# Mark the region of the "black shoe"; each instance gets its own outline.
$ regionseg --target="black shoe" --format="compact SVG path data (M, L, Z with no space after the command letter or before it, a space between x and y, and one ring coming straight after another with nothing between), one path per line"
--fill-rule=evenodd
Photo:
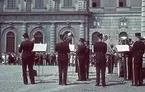
M67 83L62 84L65 85L67 85Z
M59 85L64 85L61 83L59 83Z
M81 81L79 78L77 81Z
M95 84L95 86L99 86L99 84Z
M31 82L31 84L35 84L35 82Z
M133 84L130 86L139 86L137 84Z
M101 86L106 87L106 85L104 84Z
M22 82L26 85L28 85L28 81L24 81Z
M24 82L25 85L28 85L28 82Z

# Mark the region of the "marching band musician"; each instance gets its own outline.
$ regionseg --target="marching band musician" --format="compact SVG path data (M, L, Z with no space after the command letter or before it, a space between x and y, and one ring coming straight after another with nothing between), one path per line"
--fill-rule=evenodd
M113 64L112 66L113 62L113 59L112 61L113 57L113 48L112 50L111 45L110 40L109 40L107 35L105 36L104 37L104 41L107 45L107 54L106 52L107 56L107 61L108 73L113 73Z
M132 50L133 60L134 58L133 63L133 80L132 85L136 86L140 86L143 85L142 74L141 76L142 70L142 60L145 48L145 44L140 40L141 38L141 33L135 33L136 40L134 44L133 45Z
M22 53L22 67L23 79L23 83L27 85L28 84L27 73L27 65L29 70L29 75L31 83L31 84L35 84L35 81L33 73L33 60L34 62L33 57L34 54L32 52L34 44L35 43L30 40L29 39L29 35L26 33L24 33L23 36L25 40L23 42L22 41L20 46L19 49L19 53L23 52Z
M106 59L107 45L106 43L102 41L102 34L100 34L98 38L98 40L95 44L94 46L94 50L96 57L96 83L97 81L96 86L99 86L100 82L100 73L101 71L102 81L102 86L106 86L105 78L106 64Z
M59 75L59 85L67 85L67 77L68 63L69 59L68 61L68 55L70 52L69 45L66 41L64 35L61 34L60 37L61 42L60 40L60 42L56 44L55 49L55 50L58 54L58 61Z
M128 76L128 80L131 80L132 78L132 54L131 50L132 46L132 39L128 38L128 43L130 51L128 52L127 53L128 59L127 64L128 68L127 66L128 70L127 74Z
M89 70L90 58L89 59L90 54L89 41L85 41L86 49L86 51L85 56L86 54L85 59L86 60L85 63L86 75L86 79L90 78L89 77Z
M78 63L78 81L86 81L86 75L85 62L86 62L85 59L86 47L84 42L86 41L82 38L80 38L77 48L77 53L78 61L77 65Z

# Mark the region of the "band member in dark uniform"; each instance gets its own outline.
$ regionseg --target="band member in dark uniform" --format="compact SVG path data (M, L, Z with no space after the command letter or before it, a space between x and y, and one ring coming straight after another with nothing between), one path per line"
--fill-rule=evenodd
M86 47L84 42L86 41L82 38L80 38L77 48L77 52L78 62L78 80L81 81L86 81L86 73L85 64L86 60L85 59Z
M128 80L131 80L132 78L132 52L131 51L132 45L132 41L129 37L128 42L129 47L130 51L127 53L128 61L127 63L128 67Z
M61 41L60 42L56 44L55 50L58 54L58 61L59 75L59 85L67 85L67 77L68 63L68 55L70 52L69 46L67 42L65 41L64 36L65 35L60 35L60 39Z
M98 37L98 41L96 42L94 46L94 50L96 57L96 83L97 81L96 86L99 86L100 82L100 73L101 71L102 81L102 86L106 86L105 79L106 64L106 59L107 45L106 43L102 41L102 35L101 33Z
M50 63L50 54L46 54L46 65L49 65Z
M139 33L135 33L136 38L136 42L133 44L132 51L133 59L134 57L133 64L133 84L131 85L140 86L143 84L142 75L141 76L142 70L142 60L145 48L145 44L140 40L141 36L141 34Z
M90 54L89 41L87 41L85 42L86 46L86 52L85 61L86 59L85 63L86 75L86 79L90 78L89 77L89 67L90 61L89 56Z
M23 52L22 53L22 66L23 80L24 84L28 84L27 73L26 74L27 70L27 65L29 70L29 75L31 83L31 84L35 84L35 81L33 73L33 56L32 52L34 44L34 42L30 41L29 38L28 34L26 33L25 32L23 36L25 40L22 42L19 49L19 53Z

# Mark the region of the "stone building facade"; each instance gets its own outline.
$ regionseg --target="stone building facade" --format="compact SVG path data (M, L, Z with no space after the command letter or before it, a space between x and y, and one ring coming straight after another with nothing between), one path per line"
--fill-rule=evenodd
M133 38L135 32L139 32L141 31L141 27L143 26L141 21L143 16L142 12L142 4L143 0L0 0L0 38L1 52L17 52L18 50L18 46L23 39L22 36L23 33L27 31L31 38L33 35L35 38L35 42L38 43L46 43L48 44L47 48L47 52L53 52L55 44L59 41L59 34L70 33L73 35L72 42L70 43L75 44L78 40L80 38L84 38L89 41L90 41L90 46L94 44L95 39L98 32L108 36L111 41L113 44L117 44L118 38L118 34L123 31L127 33L130 38Z

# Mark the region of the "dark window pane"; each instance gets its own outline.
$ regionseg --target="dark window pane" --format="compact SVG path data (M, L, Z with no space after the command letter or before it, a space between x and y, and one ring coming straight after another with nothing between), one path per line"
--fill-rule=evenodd
M119 7L123 7L123 2L119 2Z
M15 42L15 36L13 32L8 32L7 35L6 40L7 38L6 43L6 52L14 52Z
M44 0L35 0L35 8L44 8Z
M126 0L119 0L119 7L126 7Z
M99 8L100 6L100 0L92 0L92 7L95 8Z
M35 43L43 43L43 34L40 32L36 32L34 36L35 38Z
M16 8L16 0L8 0L7 3L7 8L11 9Z
M96 2L93 2L92 5L93 8L96 8L97 6Z

